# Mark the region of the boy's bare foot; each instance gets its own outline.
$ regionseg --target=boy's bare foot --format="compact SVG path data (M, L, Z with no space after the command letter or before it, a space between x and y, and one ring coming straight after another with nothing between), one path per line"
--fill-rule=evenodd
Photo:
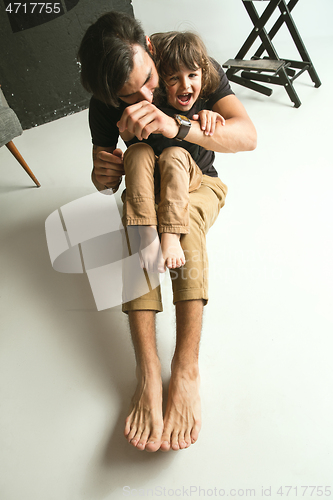
M177 450L186 448L197 441L199 432L201 427L201 408L199 392L199 384L200 380L197 366L190 368L182 368L174 367L170 381L167 405L164 421L164 428L161 440L161 451Z
M180 244L180 234L170 233L162 233L161 238L161 244L162 252L165 264L170 269L182 267L186 262L184 253L182 248Z
M162 401L162 383L159 367L145 375L137 369L138 384L134 395L132 399L132 408L130 413L125 422L125 429L124 434L130 444L140 450L145 450L151 452L157 451L160 447L163 428Z
M156 226L138 226L140 238L140 243L139 252L142 268L144 268L149 272L157 272L164 273L166 269L165 270L164 259L162 253L160 241Z

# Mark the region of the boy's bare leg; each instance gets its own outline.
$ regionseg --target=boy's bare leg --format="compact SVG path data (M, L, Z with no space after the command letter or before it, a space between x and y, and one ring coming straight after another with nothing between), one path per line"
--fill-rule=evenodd
M203 300L179 301L176 305L177 339L175 352L173 358L167 405L164 421L161 449L162 451L177 450L185 448L196 442L201 426L201 409L199 391L199 374L198 361L202 322Z
M124 433L129 443L141 450L153 452L160 448L163 428L162 401L162 386L160 362L157 354L155 332L155 311L148 310L148 311L141 310L139 311L130 311L128 314L132 338L134 346L137 365L136 371L138 382L136 390L132 400L131 410L129 415L126 419Z
M138 227L140 238L140 244L139 253L142 267L151 272L157 272L164 273L167 267L171 269L178 268L185 264L185 256L180 243L180 234L170 233L162 233L160 242L156 226L143 225Z
M143 225L138 227L140 238L140 242L139 253L142 267L146 269L149 272L158 272L163 273L166 271L164 261L165 263L162 253L160 241L156 226L148 225Z
M161 244L162 252L165 264L169 269L178 268L185 264L185 256L182 248L180 242L180 234L164 232L161 235Z

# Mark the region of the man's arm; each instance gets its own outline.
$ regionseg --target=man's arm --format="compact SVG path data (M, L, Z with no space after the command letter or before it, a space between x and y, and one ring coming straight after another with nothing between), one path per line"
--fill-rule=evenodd
M213 106L213 110L221 115L225 118L225 126L217 122L214 134L211 136L204 135L199 122L192 120L192 125L190 130L186 137L186 141L197 144L208 150L225 153L234 153L242 151L250 151L256 149L257 139L256 130L244 107L235 95L229 95L222 98Z
M190 130L186 137L186 141L199 145L208 150L226 153L253 150L256 146L256 130L244 107L238 99L233 95L229 95L220 99L213 107L213 111L217 112L225 118L225 125L217 122L215 131L212 136L205 135L205 131L201 129L201 125L199 121L192 121L192 125ZM178 132L178 126L174 118L166 115L153 104L146 101L142 101L126 108L120 120L117 124L121 134L125 131L135 135L139 140L148 138L151 133L161 134L170 139L175 137Z
M113 188L115 192L118 188L121 181L122 175L124 175L123 160L123 154L121 150L114 147L104 147L93 145L93 165L94 165L91 177L93 183L98 190L103 190L107 188Z

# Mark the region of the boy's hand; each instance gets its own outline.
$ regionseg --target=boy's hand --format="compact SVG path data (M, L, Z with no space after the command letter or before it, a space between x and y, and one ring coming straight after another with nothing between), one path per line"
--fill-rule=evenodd
M200 121L201 130L204 131L205 136L211 136L214 134L217 122L221 123L223 127L225 124L225 119L219 113L209 110L203 110L196 114L191 118L194 120Z
M106 188L112 188L117 189L121 181L121 177L124 175L123 160L123 152L119 149L105 148L97 146L94 146L93 151L93 161L94 167L92 177L94 183L98 190L102 190Z

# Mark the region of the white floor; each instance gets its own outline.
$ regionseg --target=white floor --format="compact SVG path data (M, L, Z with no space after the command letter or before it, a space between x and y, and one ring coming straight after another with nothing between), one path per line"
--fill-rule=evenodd
M185 451L151 454L134 450L122 436L124 419L135 384L134 359L126 318L118 307L98 313L86 275L58 273L52 269L46 244L44 223L49 214L69 202L94 192L90 179L90 138L85 111L24 132L15 142L43 186L37 189L5 147L0 150L1 174L1 417L1 500L110 500L129 495L192 497L215 496L251 496L250 487L257 495L278 499L292 487L288 496L310 498L311 489L304 486L332 486L333 459L332 348L333 317L332 312L332 249L333 177L332 162L332 65L328 65L332 40L311 40L308 48L324 85L316 90L305 74L295 84L303 105L294 110L284 90L276 87L270 99L235 85L234 89L246 107L257 127L259 139L257 151L217 157L216 165L229 190L226 206L208 236L210 263L210 301L205 311L201 350L203 426L198 443ZM158 338L164 378L167 384L174 339L174 316L168 279L164 284L165 311L158 317ZM314 490L312 497L320 496L320 488Z

